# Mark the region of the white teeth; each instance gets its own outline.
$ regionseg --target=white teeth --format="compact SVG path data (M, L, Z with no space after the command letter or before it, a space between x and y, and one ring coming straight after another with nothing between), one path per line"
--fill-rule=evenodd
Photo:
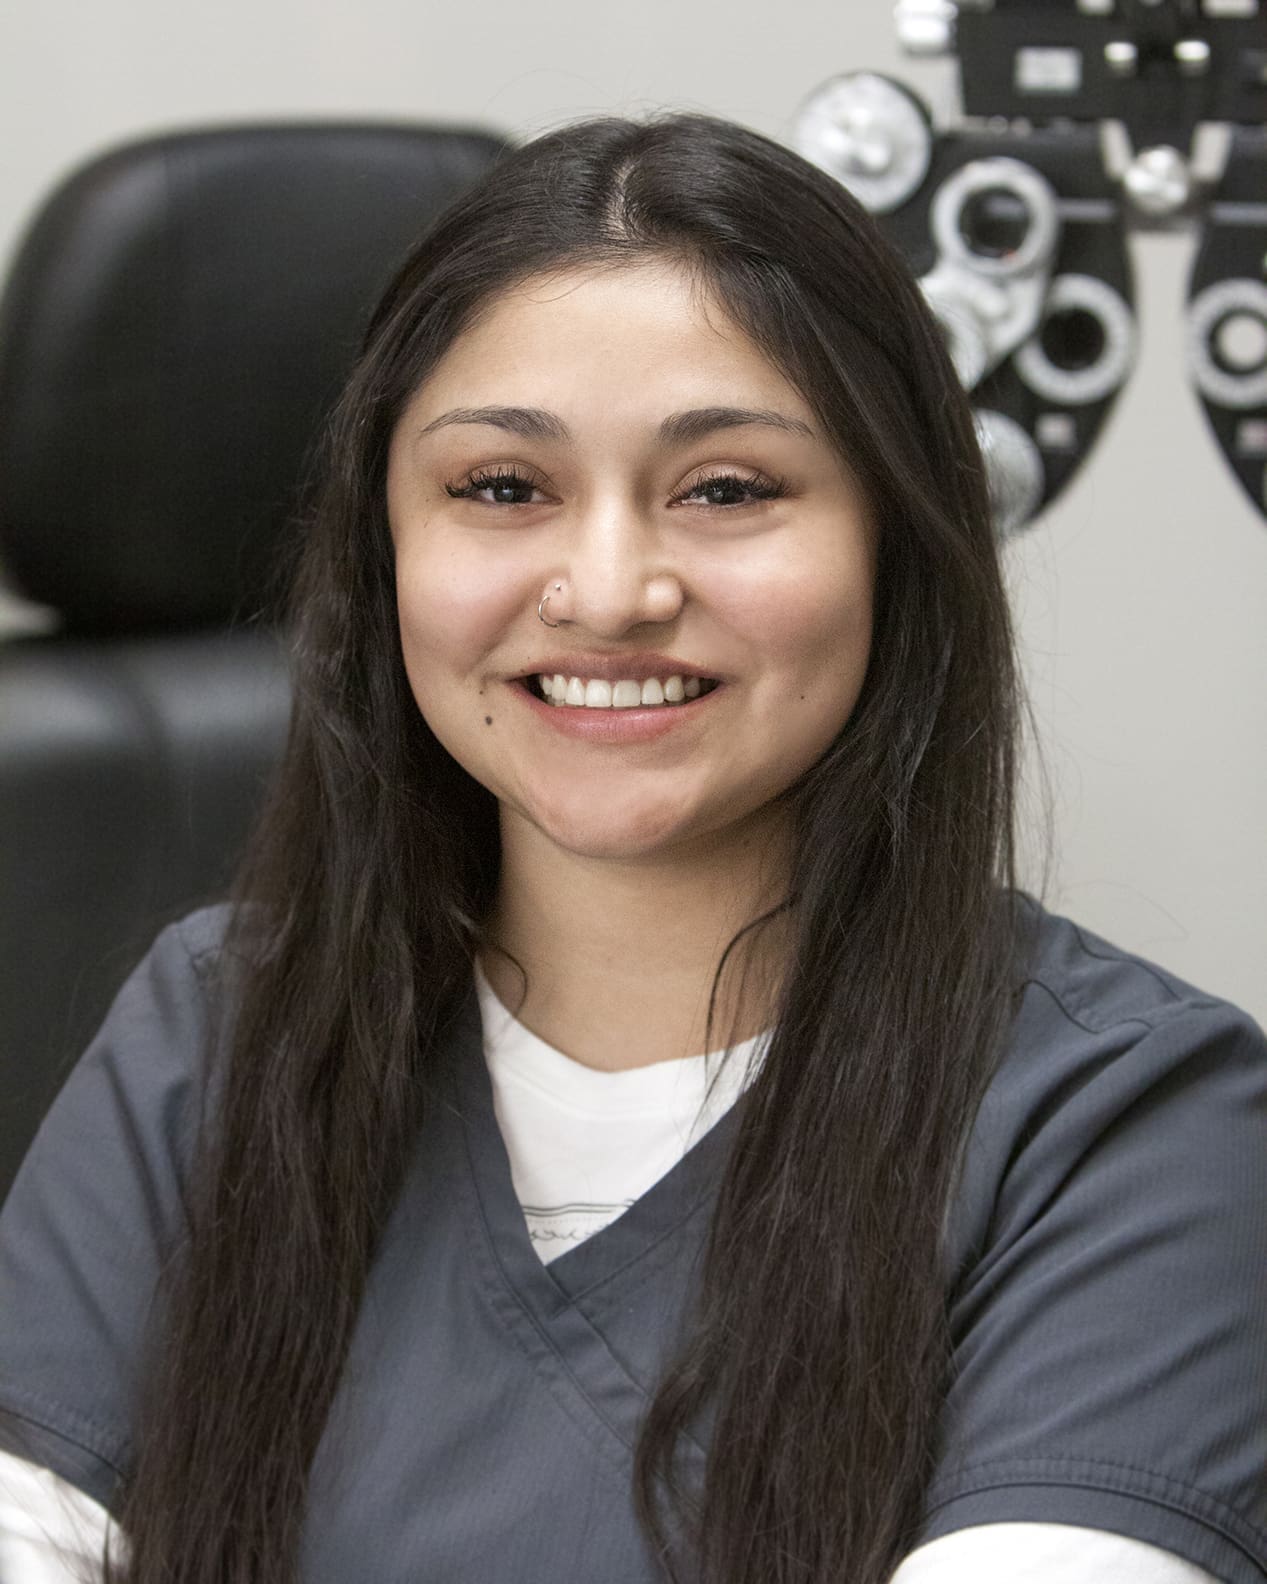
M539 674L537 678L543 696L551 705L595 708L626 708L675 704L700 697L704 690L703 680L698 675L685 678L675 674L662 681L653 677L640 684L635 680L621 680L614 683L604 680Z

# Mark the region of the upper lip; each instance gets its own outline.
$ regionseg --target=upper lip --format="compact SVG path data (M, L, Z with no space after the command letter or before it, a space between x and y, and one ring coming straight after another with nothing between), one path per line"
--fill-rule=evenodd
M664 679L670 676L697 677L703 680L720 680L717 673L676 658L657 653L641 651L635 653L619 654L584 652L545 656L534 662L529 670L520 675L561 675L614 682L622 680L644 681L650 678Z

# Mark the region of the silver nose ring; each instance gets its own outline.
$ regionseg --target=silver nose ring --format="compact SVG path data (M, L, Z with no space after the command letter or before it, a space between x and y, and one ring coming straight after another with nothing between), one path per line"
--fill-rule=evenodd
M547 593L540 602L538 608L538 615L540 620L548 627L554 628L558 627L560 623L548 620L544 613L546 605L553 592L561 590L561 584L556 583L553 590Z

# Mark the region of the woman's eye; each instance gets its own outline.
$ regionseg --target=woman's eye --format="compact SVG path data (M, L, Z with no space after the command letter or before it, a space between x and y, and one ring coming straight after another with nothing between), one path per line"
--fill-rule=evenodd
M760 475L747 477L726 473L719 473L696 481L686 490L673 498L675 503L688 501L697 496L704 496L703 504L715 507L733 507L781 497L787 492L783 481L770 479Z
M732 508L781 497L787 493L784 481L757 475L746 477L731 473L718 473L695 481L687 489L672 497L672 504L694 502L713 508ZM485 495L482 504L511 506L533 504L531 497L537 487L532 479L512 468L476 472L457 484L445 484L445 490L449 497L476 500Z
M492 472L479 472L471 475L460 484L445 484L446 493L453 498L477 499L484 491L491 491L491 498L482 503L497 505L516 505L531 504L531 495L537 487L532 480L512 469L503 469Z

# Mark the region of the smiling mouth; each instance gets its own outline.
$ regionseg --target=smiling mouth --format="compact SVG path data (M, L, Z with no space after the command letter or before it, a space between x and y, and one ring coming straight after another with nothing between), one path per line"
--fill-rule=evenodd
M640 683L634 680L608 682L603 680L532 674L518 680L538 700L560 708L610 709L672 707L706 696L720 685L716 679L675 675L660 679L651 677Z

